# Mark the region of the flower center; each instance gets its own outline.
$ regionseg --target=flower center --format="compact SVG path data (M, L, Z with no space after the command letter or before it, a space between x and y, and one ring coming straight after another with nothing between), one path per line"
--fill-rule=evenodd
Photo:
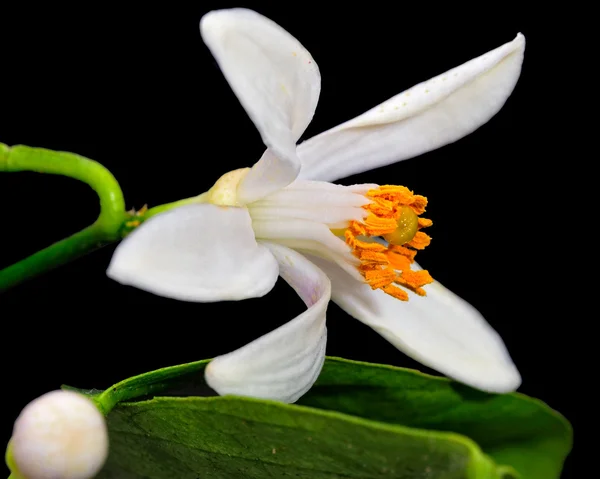
M427 198L415 194L404 186L385 185L368 191L366 195L373 202L362 207L369 213L363 221L351 221L344 234L346 242L361 263L358 268L361 274L372 289L379 289L396 298L404 301L408 300L407 289L423 297L427 294L421 287L434 281L426 270L412 271L411 266L418 251L429 245L431 238L420 230L431 225L431 220L419 217L426 210ZM390 243L387 247L368 238L382 236Z
M207 201L212 204L226 206L242 206L237 200L237 188L240 182L246 175L249 172L250 168L241 168L227 173L220 177L207 193Z

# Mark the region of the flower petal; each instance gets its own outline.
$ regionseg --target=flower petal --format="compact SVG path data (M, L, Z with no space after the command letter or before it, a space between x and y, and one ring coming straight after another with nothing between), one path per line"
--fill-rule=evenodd
M307 311L284 325L241 348L231 353L218 357L209 363L206 369L206 382L221 395L230 394L276 400L289 403L294 402L306 392L315 383L324 362L326 341L326 312L331 292L330 281L322 271L300 254L283 246L265 243L279 262L281 276L292 286L308 307Z
M351 252L344 240L336 236L324 223L300 219L279 217L281 218L253 218L253 226L256 236L259 240L275 242L301 252L318 256L335 262L343 268L350 274L354 274L358 281L362 279L357 267L360 262Z
M263 296L273 288L278 276L278 266L276 260L266 247L256 243L249 213L245 208L228 207L209 204L196 204L177 208L150 218L123 240L114 253L106 275L124 285L131 285L158 295L186 301L209 302L225 300L237 300Z
M443 74L419 84L379 105L356 118L318 135L300 144L297 151L303 164L298 178L331 181L417 156L458 140L474 131L492 118L502 107L512 92L520 75L524 55L525 39L521 33L514 40Z
M347 228L351 220L362 221L367 215L367 211L361 207L368 204L372 201L364 195L355 193L353 188L325 182L301 181L296 181L286 187L257 201L247 205L253 220L253 225L258 220L277 220L302 219L324 224L331 228Z
M484 391L501 393L515 391L520 384L521 378L502 340L475 308L437 282L425 287L428 296L422 297L411 293L409 301L405 302L395 299L379 290L373 290L367 285L356 281L336 265L314 257L314 262L326 272L332 283L332 299L349 314L371 327L396 347L412 358L457 380ZM413 269L418 271L418 265L414 262Z
M297 40L281 27L269 19L251 10L240 8L211 11L202 18L200 26L202 38L211 51L229 84L259 131L268 150L240 184L238 190L238 199L243 204L253 201L290 183L296 178L300 165L296 152L296 143L312 119L320 93L320 76L318 68L310 54Z

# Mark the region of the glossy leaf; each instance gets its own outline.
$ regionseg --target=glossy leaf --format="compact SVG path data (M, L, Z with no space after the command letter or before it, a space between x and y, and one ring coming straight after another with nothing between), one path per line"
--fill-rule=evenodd
M407 369L328 358L317 384L295 405L230 396L212 396L203 379L204 361L158 370L123 381L102 392L86 391L108 416L111 444L110 457L99 478L228 478L301 477L314 479L327 478L515 478L548 479L559 478L563 462L571 447L572 434L569 422L542 402L519 394L497 395L482 393L444 378L438 378Z
M519 471L523 478L558 478L565 459L572 446L572 430L565 418L542 402L518 393L500 395L485 393L443 378L433 377L416 371L387 366L332 359L327 363L315 387L301 399L301 403L313 407L333 410L389 424L401 424L408 427L457 432L472 439L499 464L507 464Z

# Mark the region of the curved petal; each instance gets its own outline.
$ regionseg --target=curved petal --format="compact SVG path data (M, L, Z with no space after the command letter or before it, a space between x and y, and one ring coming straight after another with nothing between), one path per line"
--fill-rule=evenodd
M312 138L299 145L297 151L303 164L298 178L331 181L417 156L458 140L474 131L492 118L502 107L512 92L520 75L524 55L525 39L521 33L514 40L443 74L419 84L379 105L360 116Z
M312 119L320 93L320 76L318 68L308 51L292 36L281 27L269 19L251 10L240 8L211 11L202 18L200 26L202 38L209 48L234 92L259 131L268 150L241 183L238 189L238 199L243 205L287 185L295 179L300 168L299 160L296 154L296 143Z
M408 302L397 300L379 290L373 290L366 284L357 282L336 265L315 258L314 262L328 274L332 283L332 299L349 314L371 327L396 347L412 358L457 380L484 391L500 393L515 391L521 383L520 376L508 353L502 340L475 308L437 282L425 287L427 297L411 294ZM413 270L419 270L415 262Z
M209 302L225 300L237 300L263 296L273 288L278 276L278 264L268 249L256 242L248 211L244 208L220 206L209 204L196 204L177 208L150 218L123 240L116 250L107 271L109 277L123 284L133 286L158 295L186 301Z
M206 369L206 382L221 395L231 394L276 400L289 403L294 402L304 394L315 382L321 370L324 361L326 341L326 313L331 291L330 281L322 271L300 254L283 246L265 243L279 262L281 276L292 286L308 307L307 311L270 333L231 353L218 357L209 363Z

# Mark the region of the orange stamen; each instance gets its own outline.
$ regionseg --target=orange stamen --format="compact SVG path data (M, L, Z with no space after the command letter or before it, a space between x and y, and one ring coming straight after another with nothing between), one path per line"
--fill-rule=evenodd
M406 244L413 248L418 250L422 250L430 244L431 237L425 233L418 231L415 236L411 241Z
M424 297L427 293L421 287L434 281L427 271L412 271L411 266L418 250L422 250L429 245L431 238L419 230L432 225L432 220L418 217L418 231L410 241L401 246L390 244L387 247L379 243L366 241L364 239L386 235L394 232L398 227L398 220L404 207L410 207L416 215L424 214L427 204L427 198L415 194L404 186L385 185L368 191L366 195L373 202L362 207L369 213L363 221L351 221L344 238L354 254L361 262L358 270L372 289L380 289L389 295L403 301L408 301L409 297L406 289Z

